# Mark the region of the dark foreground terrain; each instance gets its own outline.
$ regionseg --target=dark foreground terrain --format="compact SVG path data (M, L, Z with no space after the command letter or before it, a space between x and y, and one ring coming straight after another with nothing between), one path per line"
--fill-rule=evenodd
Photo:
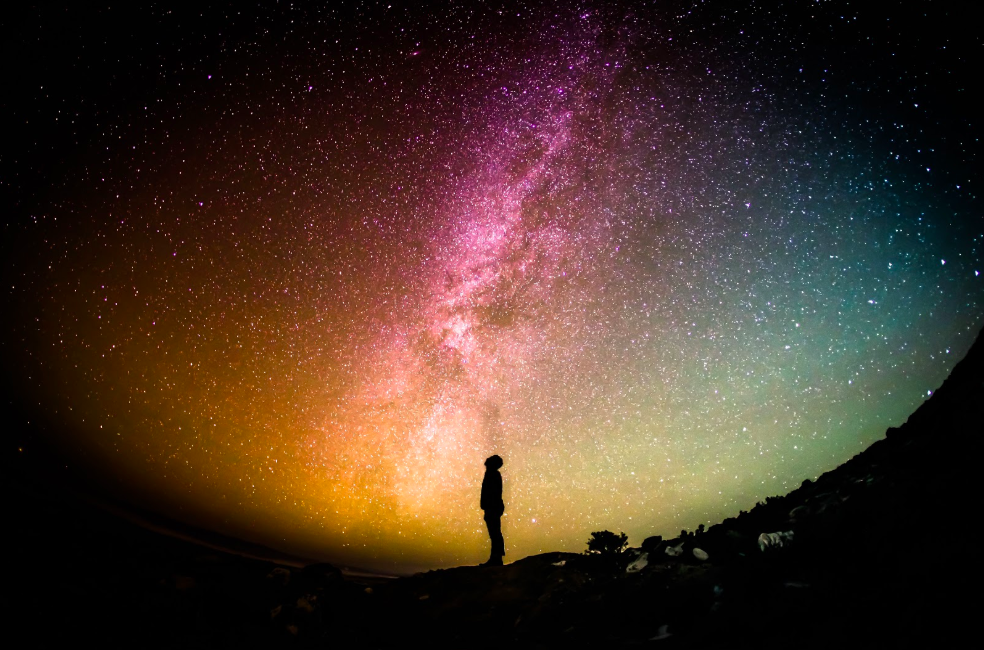
M3 594L4 635L19 647L69 647L81 643L110 647L389 647L424 644L434 647L789 647L912 647L948 645L973 632L981 596L981 548L974 524L979 509L978 448L984 405L984 344L979 340L942 387L900 427L845 464L794 491L708 529L666 541L655 538L615 558L553 553L522 559L501 568L464 567L391 580L346 577L329 565L292 566L225 553L148 530L92 505L49 493L35 480L11 470L5 474L8 552Z

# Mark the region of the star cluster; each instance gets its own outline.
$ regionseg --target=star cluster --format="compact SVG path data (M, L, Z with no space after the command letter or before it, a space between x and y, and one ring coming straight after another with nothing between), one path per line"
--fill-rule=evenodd
M136 9L81 16L28 12L17 45L46 53L16 79L25 98L6 105L7 122L21 131L4 160L9 318L2 347L12 392L56 425L55 440L107 475L135 501L197 524L280 548L355 565L400 570L477 562L488 544L477 500L486 456L504 457L506 560L546 550L581 551L591 530L626 531L632 541L720 520L837 465L897 425L942 381L981 327L984 235L976 190L979 127L963 93L973 44L934 28L960 18L916 3L899 16L876 16L842 2L727 6L667 2L546 6L463 3L424 7L363 3L332 10L268 7L188 13Z

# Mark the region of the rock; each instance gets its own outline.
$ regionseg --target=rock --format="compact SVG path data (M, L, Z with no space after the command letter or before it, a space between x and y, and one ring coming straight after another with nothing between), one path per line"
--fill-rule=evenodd
M683 553L684 542L680 542L677 546L667 546L665 550L665 554L672 557L680 557Z
M672 633L668 633L668 625L664 624L659 627L656 635L650 638L650 641L657 641L666 639L672 636Z
M291 573L289 569L282 567L275 567L266 577L278 583L282 586L286 586L289 582L291 577Z
M707 561L709 558L708 554L703 550L699 548L694 548L692 552L695 558L700 561Z
M805 516L809 514L809 507L805 505L799 505L791 510L788 515L790 520L794 521L801 517Z
M297 599L296 603L296 607L298 610L310 613L314 611L314 607L313 603L317 597L316 595L307 595Z
M655 552L663 542L662 536L658 535L646 538L643 542L641 547L643 551L648 552Z
M302 586L299 588L308 591L312 591L319 588L324 589L328 589L341 584L344 580L341 571L337 568L330 564L324 563L316 563L305 566L300 573L299 580Z
M792 542L794 534L792 530L784 532L762 533L758 538L758 545L761 551L765 552L768 549L775 549L787 546Z
M637 573L643 570L648 564L648 553L644 552L636 559L627 566L626 573Z
M342 578L342 572L336 567L327 563L314 563L305 566L303 570L304 574L320 576L330 579Z

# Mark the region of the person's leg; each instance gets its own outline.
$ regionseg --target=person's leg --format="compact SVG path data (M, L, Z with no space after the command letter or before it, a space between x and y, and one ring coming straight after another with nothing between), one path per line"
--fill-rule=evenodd
M504 541L501 532L501 521L499 515L493 513L491 514L486 514L485 519L489 534L491 545L490 558L486 564L501 564L501 559L504 554Z
M501 559L505 555L504 546L504 539L501 530L501 515L495 519L495 547L497 556Z

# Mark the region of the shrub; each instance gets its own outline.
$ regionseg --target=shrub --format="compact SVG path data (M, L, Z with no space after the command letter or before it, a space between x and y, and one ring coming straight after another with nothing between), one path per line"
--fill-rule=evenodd
M605 530L591 533L591 539L587 542L588 548L587 553L592 554L599 554L603 556L615 556L621 554L623 550L627 547L627 535L623 533L617 535L609 531Z

